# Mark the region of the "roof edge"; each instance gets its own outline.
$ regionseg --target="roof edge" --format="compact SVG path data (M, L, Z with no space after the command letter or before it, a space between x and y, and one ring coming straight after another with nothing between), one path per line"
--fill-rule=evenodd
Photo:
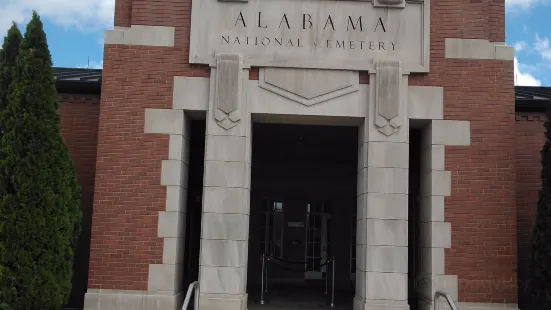
M102 69L74 68L54 67L53 70L56 88L59 93L74 93L95 94L100 95L101 93Z

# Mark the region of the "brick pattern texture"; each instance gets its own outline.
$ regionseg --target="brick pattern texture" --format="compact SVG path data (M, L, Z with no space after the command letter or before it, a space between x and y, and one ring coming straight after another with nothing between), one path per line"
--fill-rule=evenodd
M75 166L78 180L82 190L82 207L83 213L82 230L77 247L74 279L72 292L67 306L76 307L83 304L84 293L87 286L91 223L94 189L96 161L96 154L100 95L67 94L58 94L60 106L58 111L61 125L61 133L67 145Z
M529 266L531 257L532 233L536 212L538 190L540 186L541 158L540 152L545 141L545 133L544 124L545 114L543 113L517 113L516 120L516 172L517 194L516 199L517 207L518 229L518 250L519 255L518 259L519 277L519 308L524 309L524 305L530 305L530 298L527 289L530 277Z
M445 274L457 275L459 283L459 302L517 303L517 273L515 177L515 123L513 72L513 61L440 59L444 46L437 43L452 34L445 34L446 26L441 27L438 34L432 33L432 50L431 73L426 76L415 76L410 79L410 85L431 85L444 87L444 118L452 120L469 120L471 131L471 145L458 147L446 146L445 168L452 173L451 196L445 199L445 221L451 223L452 233L452 247L445 250Z
M504 2L479 0L463 1L444 0L431 2L431 52L430 73L425 75L417 74L410 77L409 85L438 86L444 87L444 118L452 120L469 120L471 125L471 145L464 147L446 147L446 170L452 171L452 187L451 196L445 199L445 221L452 224L452 248L445 251L445 274L457 275L459 282L459 302L517 303L517 272L515 174L515 136L514 125L515 120L513 76L513 62L497 60L444 59L444 38L486 39L495 42L504 42Z
M100 101L100 95L72 94L59 94L59 109L58 113L60 117L61 127L61 133L67 144L77 172L79 183L82 188L82 198L84 202L84 207L91 208L93 204L94 185L95 177L96 155L98 124Z
M504 0L475 0L465 1L443 0L431 2L431 61L429 74L410 76L410 85L444 86L445 119L471 121L471 147L446 147L446 169L452 171L452 196L446 199L446 220L452 224L452 248L446 251L446 273L459 275L459 300L470 302L517 302L516 285L517 252L516 245L517 218L515 192L515 122L512 61L444 59L444 38L473 38L504 42ZM209 76L209 67L188 65L191 0L116 0L115 26L128 26L134 24L176 27L175 47L105 46L102 94L99 123L99 136L89 281L90 288L147 290L148 264L161 263L163 240L157 237L158 212L164 208L165 189L160 185L161 160L167 158L168 136L143 133L145 108L171 108L173 76ZM368 76L364 73L359 76L362 83L368 83ZM249 78L258 79L258 73L253 68Z
M157 237L158 213L165 208L166 188L160 185L161 160L168 159L168 135L144 134L144 114L146 108L172 108L173 76L209 76L209 66L190 66L187 62L189 50L189 32L191 20L191 0L150 1L146 0L116 0L115 26L127 27L133 24L176 27L175 47L157 47L106 45L104 51L104 64L102 80L102 96L100 108L96 179L88 288L128 290L147 290L149 264L162 264L163 239Z

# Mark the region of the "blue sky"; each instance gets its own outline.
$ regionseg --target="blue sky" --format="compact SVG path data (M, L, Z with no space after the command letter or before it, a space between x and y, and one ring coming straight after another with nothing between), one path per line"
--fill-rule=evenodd
M104 30L113 28L113 10L115 0L0 0L0 40L2 40L12 20L16 21L23 31L32 9L36 9L42 18L53 58L54 66L65 67L85 67L102 68ZM506 43L515 47L515 81L516 85L551 86L551 6L551 0L506 0Z

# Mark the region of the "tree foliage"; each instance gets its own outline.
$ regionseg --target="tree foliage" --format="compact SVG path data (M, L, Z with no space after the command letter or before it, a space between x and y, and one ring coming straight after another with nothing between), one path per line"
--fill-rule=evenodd
M32 20L27 25L13 72L13 79L4 109L0 113L0 117L4 130L0 147L0 169L6 177L0 189L0 295L9 308L16 310L56 310L66 303L71 290L74 251L80 228L80 191L73 163L60 132L57 97L53 75L51 58L41 20L37 13L33 12Z
M532 261L534 303L537 309L551 309L551 108L548 108L544 125L545 129L545 141L541 153L541 185L538 198L535 224L533 234Z
M3 43L2 48L0 51L0 111L3 110L7 103L7 99L13 79L13 72L17 57L19 53L19 48L22 38L22 36L16 24L13 23L6 36ZM0 136L1 138L2 126L0 122Z
M7 105L7 98L10 91L13 79L13 73L22 37L21 33L15 23L13 23L6 36L4 39L0 53L0 116ZM4 170L0 170L0 194L7 183L8 177ZM8 310L10 309L9 305L5 302L4 292L0 289L0 310ZM0 142L1 142L3 130L2 119L0 117ZM0 241L0 251L2 244ZM0 266L0 273L1 271L1 264ZM2 223L0 219L0 224Z

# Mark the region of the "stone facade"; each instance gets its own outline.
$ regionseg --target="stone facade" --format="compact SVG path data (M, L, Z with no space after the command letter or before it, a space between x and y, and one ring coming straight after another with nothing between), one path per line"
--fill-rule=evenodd
M198 50L201 31L194 33L192 16L200 23L199 1L164 1L162 6L143 0L116 0L115 29L106 33L102 96L100 110L89 280L84 309L179 309L184 293L182 269L185 230L189 143L189 119L198 114L206 116L206 142L199 280L200 286L200 309L247 309L247 261L251 158L252 121L317 124L342 124L359 127L358 155L357 258L355 309L407 309L407 260L394 259L407 253L408 144L410 126L422 129L422 189L421 210L423 277L429 285L422 288L423 297L430 298L437 289L445 290L468 309L515 309L517 302L516 196L514 132L503 129L515 127L512 48L502 45L504 37L504 2L461 3L456 1L392 1L362 2L343 1L343 5L368 6L384 11L388 29L401 23L392 17L421 3L425 13L420 21L412 17L406 21L425 25L418 38L419 62L389 53L387 59L373 58L364 65L353 66L338 59L316 67L314 60L304 68L283 58L259 70L246 51L215 53L202 65L189 63ZM228 1L224 5L256 5L260 1ZM211 5L219 5L215 0L204 0ZM309 5L316 1L302 0Z

